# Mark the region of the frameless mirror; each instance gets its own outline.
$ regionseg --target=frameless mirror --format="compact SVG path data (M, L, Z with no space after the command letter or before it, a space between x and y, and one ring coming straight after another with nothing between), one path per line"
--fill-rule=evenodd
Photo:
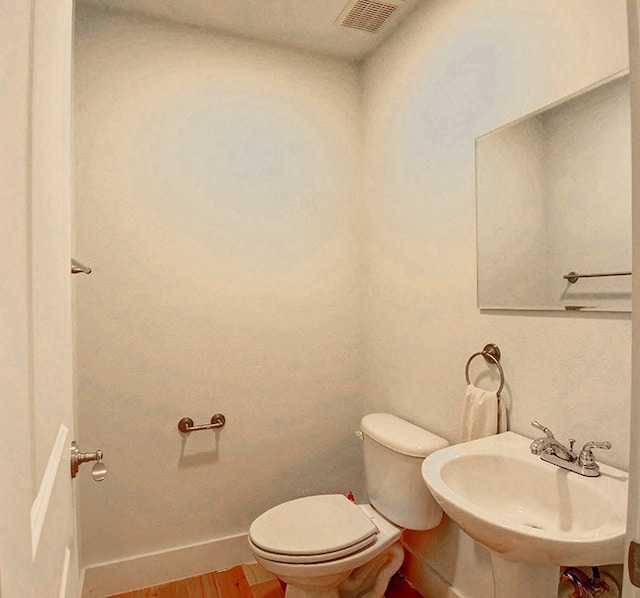
M538 111L476 139L476 161L478 304L480 309L562 310L597 311L631 311L631 166L629 89L628 72L624 71Z

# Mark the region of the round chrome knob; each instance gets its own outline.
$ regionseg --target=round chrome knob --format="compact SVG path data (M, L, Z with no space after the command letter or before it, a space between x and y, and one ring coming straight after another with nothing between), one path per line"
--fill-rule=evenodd
M97 482L101 481L105 479L107 473L107 469L103 462L100 460L92 467L91 474L93 480Z

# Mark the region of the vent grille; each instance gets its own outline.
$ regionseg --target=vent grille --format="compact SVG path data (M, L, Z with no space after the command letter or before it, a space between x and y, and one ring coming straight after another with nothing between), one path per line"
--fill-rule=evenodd
M338 19L338 24L343 26L374 33L379 31L380 29L398 9L402 5L402 1L398 2L382 2L375 0L355 0L355 2L350 2Z

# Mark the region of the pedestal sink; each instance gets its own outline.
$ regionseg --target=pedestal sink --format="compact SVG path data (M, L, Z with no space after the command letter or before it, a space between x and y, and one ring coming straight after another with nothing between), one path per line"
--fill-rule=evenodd
M530 439L512 432L505 433L451 446L433 453L423 462L422 475L430 491L446 513L470 536L490 550L494 572L495 598L556 598L561 566L603 565L623 562L628 476L624 471L601 464L601 476L588 478L555 466L530 453Z

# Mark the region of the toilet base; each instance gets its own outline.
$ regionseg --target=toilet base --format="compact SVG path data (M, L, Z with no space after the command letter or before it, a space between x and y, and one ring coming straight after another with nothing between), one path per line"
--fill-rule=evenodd
M318 577L301 578L297 577L279 576L287 585L285 598L356 598L383 598L391 577L399 570L404 558L404 550L401 542L395 542L371 561L351 571Z

